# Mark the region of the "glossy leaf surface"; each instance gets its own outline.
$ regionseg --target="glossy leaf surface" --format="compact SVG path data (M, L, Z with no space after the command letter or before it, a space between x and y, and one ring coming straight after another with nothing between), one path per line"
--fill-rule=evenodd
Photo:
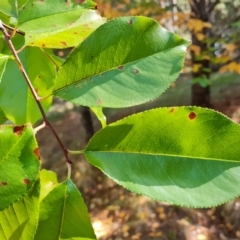
M0 126L0 193L0 200L1 198L0 211L10 206L29 191L33 185L37 178L39 170L40 164L38 151L38 147L36 142L32 128L28 125L24 126L4 126Z
M50 240L54 239L75 240L91 240L96 239L95 235L92 228L87 210L83 200L78 190L71 180L67 180L56 187L43 199L40 205L40 215L38 228L36 233L35 240Z
M0 106L3 111L7 117L9 119L16 124L21 125L30 122L33 124L39 119L41 118L41 114L31 92L28 87L24 78L15 61L9 60L6 67L6 70L3 75L2 80L0 84ZM54 82L54 78L56 73L56 68L52 61L38 48L28 48L20 53L20 58L31 81L35 89L40 97L44 97L50 94L52 90ZM45 111L49 109L52 101L51 97L41 101L43 108L44 106Z
M64 48L76 46L88 36L93 31L106 21L94 10L87 9L95 7L95 3L88 0L89 4L80 5L72 1L62 1L58 0L56 1L46 0L44 1L29 1L19 12L18 24L19 24L18 28L26 33L25 38L25 45L37 46L44 48Z
M184 57L188 42L178 36L163 29L158 23L151 19L144 17L125 17L110 21L100 27L95 31L70 54L60 70L56 80L54 95L81 105L91 106L112 107L125 107L140 104L154 99L167 89L179 74L183 65Z
M118 183L132 191L146 195L154 199L191 207L208 207L218 205L230 200L240 195L240 191L237 187L240 180L240 126L223 115L212 110L195 107L181 107L179 108L166 108L156 109L133 115L110 125L99 131L91 140L85 151L85 155L89 162L100 169Z
M0 240L30 240L34 237L38 222L39 206L39 200L40 184L38 180L34 186L29 192L28 194L8 208L0 212Z

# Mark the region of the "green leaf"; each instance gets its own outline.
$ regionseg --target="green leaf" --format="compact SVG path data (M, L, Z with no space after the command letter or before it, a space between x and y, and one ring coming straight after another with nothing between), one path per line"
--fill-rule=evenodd
M0 106L3 111L9 120L19 125L24 124L28 122L34 123L42 117L39 109L28 87L24 78L15 61L9 60L8 62L0 84ZM56 74L56 68L52 61L38 48L30 48L30 47L23 50L20 54L20 58L31 81L35 89L40 97L44 97L51 94L54 82L54 78ZM46 112L50 106L52 101L52 97L42 100L41 102Z
M102 127L105 127L107 125L106 120L106 116L104 115L102 107L91 107L91 109L97 117L101 123Z
M32 128L28 125L24 126L8 126L0 126L0 193L0 211L10 206L20 198L24 196L32 187L37 178L39 171L40 164L39 157L37 142L36 142Z
M4 113L0 107L0 124L2 124L7 121L7 119Z
M181 71L188 42L161 27L156 21L145 17L123 17L108 22L100 27L95 31L79 46L69 55L59 72L56 79L56 84L54 90L54 95L78 104L89 106L114 107L119 108L140 104L152 100L164 92L177 77Z
M6 67L7 62L9 58L9 56L8 55L0 54L0 82L1 82L2 77Z
M93 8L96 4L90 1L90 4L79 5L72 1L64 1L60 0L54 1L50 0L40 1L31 0L19 11L18 28L26 33L25 38L25 45L37 46L44 48L64 48L76 46L88 36L93 31L105 22L98 13L97 11L88 9L89 8Z
M71 180L67 180L56 187L43 199L40 205L40 215L38 228L36 233L35 240L50 240L54 239L75 240L89 240L96 239L93 229L91 225L87 209L81 196L78 190Z
M3 211L0 212L0 240L28 240L32 239L36 231L38 222L39 206L39 199L40 185L38 180L34 185L33 189L31 189L25 197L16 202L11 206Z
M55 172L46 170L47 169L42 169L40 173L41 187L40 197L40 201L46 197L58 184L57 177Z
M1 0L0 3L0 12L1 12L9 16L11 16L15 17L17 15L16 8L16 0Z
M191 207L208 207L218 205L230 200L240 195L238 184L240 180L240 150L239 146L240 142L240 126L223 115L212 110L195 107L177 107L175 108L166 108L156 109L133 115L117 122L109 125L101 130L91 139L89 144L85 150L85 155L89 162L100 169L119 184L132 191L146 195L154 199Z

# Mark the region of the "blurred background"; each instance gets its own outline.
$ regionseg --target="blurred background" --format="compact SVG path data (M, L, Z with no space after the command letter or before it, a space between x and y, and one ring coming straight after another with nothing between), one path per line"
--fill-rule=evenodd
M125 109L103 109L110 123L130 114L151 108L166 106L194 105L216 109L225 114L236 122L240 122L240 4L240 0L122 0L118 1L96 0L100 14L109 19L130 15L141 15L153 18L160 23L163 27L193 42L188 49L184 68L177 81L161 96L153 102ZM89 209L93 225L99 240L116 240L129 239L136 240L140 239L147 240L229 240L240 239L240 198L220 206L207 209L190 209L152 200L147 197L132 193L119 186L102 174L99 170L92 167L87 163L83 156L73 156L73 180L79 188ZM100 123L87 107L75 107L70 103L55 99L49 114L51 121L68 149L75 150L84 148L93 134L100 129ZM47 129L43 129L37 135L43 160L43 167L57 172L60 181L66 178L66 167L64 158L56 142ZM60 55L66 54L60 51Z

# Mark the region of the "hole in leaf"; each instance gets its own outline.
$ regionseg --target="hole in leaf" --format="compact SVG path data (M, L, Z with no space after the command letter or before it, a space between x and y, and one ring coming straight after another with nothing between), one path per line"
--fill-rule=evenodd
M1 185L4 186L8 185L8 183L3 181L2 183L1 181Z
M196 118L196 114L193 112L191 112L188 116L190 120L192 120Z
M39 148L36 148L33 152L37 157L39 161L40 159L40 155Z
M123 65L122 65L117 68L121 70L125 67Z
M30 182L30 180L28 179L23 179L24 184L28 185Z
M21 134L24 129L24 126L15 126L13 129L14 134L19 135Z

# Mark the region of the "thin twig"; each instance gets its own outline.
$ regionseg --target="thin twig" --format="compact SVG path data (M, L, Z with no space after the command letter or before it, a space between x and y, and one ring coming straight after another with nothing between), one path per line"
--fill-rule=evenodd
M2 25L6 28L12 31L22 35L24 36L25 34L26 33L22 32L19 30L9 26L10 25L4 24L2 21Z
M37 94L28 76L14 47L10 38L10 36L7 32L1 20L0 21L0 29L3 33L8 44L19 66L20 71L21 71L32 94L36 102L41 113L45 124L50 128L52 132L59 144L63 152L67 163L73 164L72 163L68 156L68 151L64 146L58 135L52 126L48 119L40 102L40 98Z

